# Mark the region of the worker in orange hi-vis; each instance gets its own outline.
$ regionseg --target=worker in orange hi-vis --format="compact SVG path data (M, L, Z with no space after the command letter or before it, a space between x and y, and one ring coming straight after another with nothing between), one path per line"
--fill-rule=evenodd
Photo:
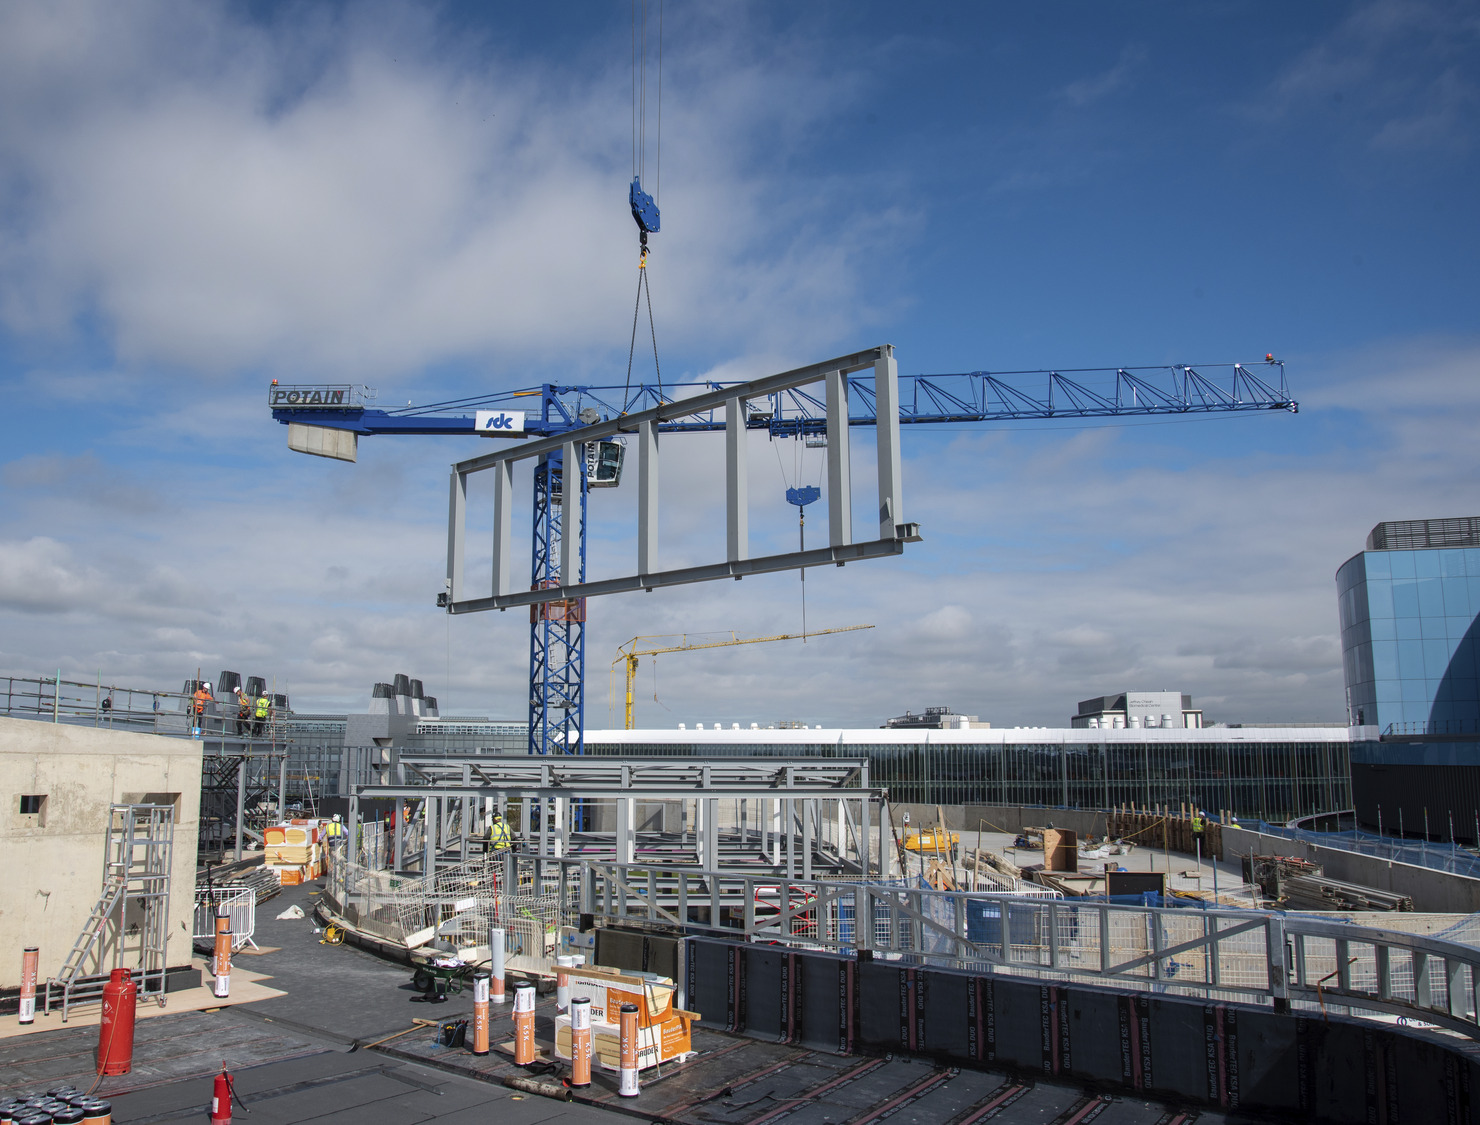
M208 704L214 701L209 682L200 682L192 697L192 712L194 719L193 725L197 728L203 729L205 716Z

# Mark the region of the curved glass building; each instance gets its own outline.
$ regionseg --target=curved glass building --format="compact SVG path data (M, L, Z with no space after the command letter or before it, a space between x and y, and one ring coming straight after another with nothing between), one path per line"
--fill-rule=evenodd
M1480 836L1480 517L1384 522L1372 529L1365 550L1345 562L1336 573L1349 722L1355 727L1352 748L1352 788L1359 821L1375 828L1380 818L1386 832L1402 826L1410 835L1427 823L1432 836L1470 840Z

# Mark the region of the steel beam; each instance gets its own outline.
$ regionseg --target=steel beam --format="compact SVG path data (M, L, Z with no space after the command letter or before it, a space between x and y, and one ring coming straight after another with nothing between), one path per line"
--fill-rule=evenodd
M449 613L460 614L540 604L561 599L599 596L636 590L675 586L750 575L799 569L902 554L906 539L862 542L757 558L568 585L542 590L521 591L504 596L454 601L448 607Z

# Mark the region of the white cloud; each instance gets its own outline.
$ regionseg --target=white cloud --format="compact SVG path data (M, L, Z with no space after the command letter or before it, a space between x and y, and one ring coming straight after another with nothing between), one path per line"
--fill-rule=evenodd
M1480 20L1473 6L1461 0L1370 0L1354 7L1330 31L1288 62L1255 104L1254 113L1267 120L1311 114L1353 115L1367 132L1367 142L1378 150L1410 152L1468 148L1475 108L1480 102L1480 86L1465 62L1480 41Z
M119 355L133 367L165 366L216 375L257 367L363 377L476 356L506 369L517 359L612 353L625 339L624 311L635 271L636 239L624 206L629 166L625 64L592 69L584 59L537 71L494 41L479 54L449 47L444 27L400 6L254 27L224 11L157 2L119 8L75 3L49 9L7 8L0 21L1 185L17 224L0 239L0 316L18 334L61 332L93 312L110 328ZM810 132L850 86L799 64L805 46L755 54L696 14L670 28L678 64L665 77L665 221L651 268L666 341L722 337L785 347L837 334L858 318L862 260L901 224L890 211L863 213L842 177L780 203L765 170ZM764 146L772 161L745 159Z
M1060 92L1060 97L1072 107L1081 108L1092 105L1103 100L1128 85L1148 56L1145 47L1139 44L1131 44L1123 48L1115 64L1101 73L1069 83Z

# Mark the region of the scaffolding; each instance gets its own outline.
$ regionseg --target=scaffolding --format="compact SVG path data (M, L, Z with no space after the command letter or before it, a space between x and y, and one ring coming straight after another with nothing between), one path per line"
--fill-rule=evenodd
M140 997L153 996L162 1007L165 1001L166 953L175 811L173 805L112 804L105 844L102 889L84 926L57 976L45 982L44 1010L49 1012L59 1002L65 1023L72 1004L99 999L112 968L128 967L134 975Z

